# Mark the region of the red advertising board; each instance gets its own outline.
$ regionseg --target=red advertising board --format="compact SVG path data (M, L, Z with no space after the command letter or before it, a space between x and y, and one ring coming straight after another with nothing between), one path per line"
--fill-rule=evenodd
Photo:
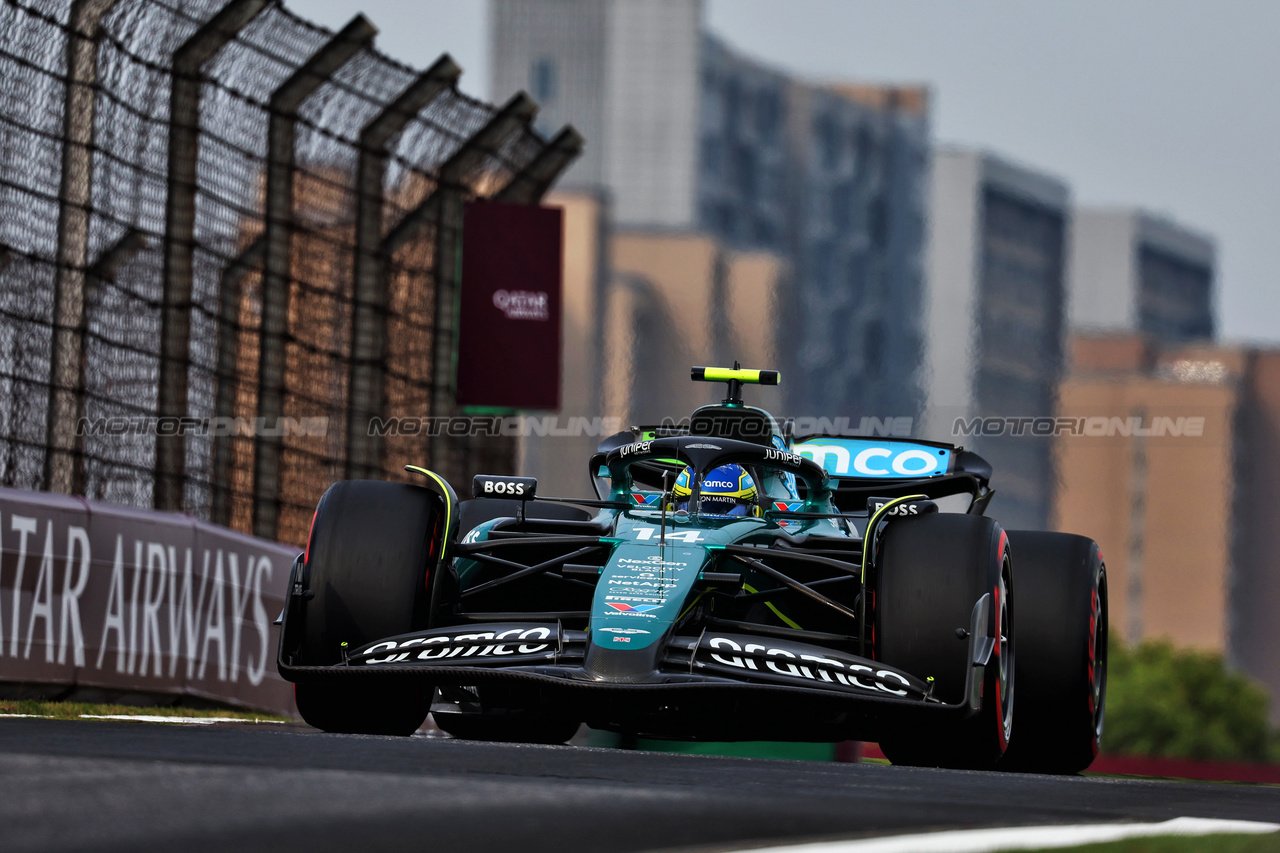
M561 366L562 282L562 209L475 201L466 206L463 235L456 401L458 405L547 410L558 410Z

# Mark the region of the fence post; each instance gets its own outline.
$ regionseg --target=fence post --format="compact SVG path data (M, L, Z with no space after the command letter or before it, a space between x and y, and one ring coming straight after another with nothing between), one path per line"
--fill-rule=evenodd
M382 438L369 433L368 422L385 409L385 369L389 289L382 246L383 184L390 139L440 93L454 86L462 71L446 53L414 81L399 96L361 130L357 184L356 241L354 264L354 298L346 432L347 444L345 476L349 479L376 477L382 468Z
M362 15L356 15L340 32L322 46L270 96L265 226L265 255L262 291L258 401L258 421L269 426L256 436L254 466L254 533L262 538L275 539L279 520L281 436L262 434L275 432L283 413L284 374L294 216L293 202L295 125L298 110L306 99L371 41L378 30Z
M215 419L230 419L234 417L237 387L231 380L238 373L239 345L239 316L242 298L242 284L245 277L261 264L264 247L264 239L259 235L243 250L239 256L224 268L219 284L218 354L214 414ZM232 464L231 453L233 435L220 432L213 436L212 476L213 484L211 522L229 527L231 512L230 498L231 494L230 480ZM227 420L215 423L223 430L231 421Z
M522 204L535 204L539 202L550 186L581 152L584 140L572 126L566 125L528 165L511 179L502 189L492 196L493 201Z
M464 143L440 168L436 189L392 229L383 242L384 256L388 257L412 239L423 226L434 221L436 225L434 326L431 417L448 416L452 411L453 350L456 332L457 256L466 188L462 183L466 175L532 119L538 106L525 92L518 92L485 125ZM456 479L460 473L447 470L446 438L438 435L429 450L429 463L442 475Z
M157 412L159 417L182 417L187 414L196 194L199 145L199 119L202 67L268 6L270 0L232 0L198 30L173 54L170 102L170 120L163 276L164 283ZM156 509L182 510L185 473L185 437L180 434L156 436L156 477L152 503Z
M77 428L83 405L84 388L83 381L85 294L89 231L89 206L92 182L92 157L98 38L101 33L101 21L118 0L74 0L71 7L66 48L67 89L64 106L62 162L60 182L54 293L54 315L43 479L47 490L68 495L76 490L76 460L83 443Z

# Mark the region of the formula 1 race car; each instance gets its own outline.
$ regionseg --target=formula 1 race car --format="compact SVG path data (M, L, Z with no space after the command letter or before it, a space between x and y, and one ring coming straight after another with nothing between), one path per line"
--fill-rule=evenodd
M990 465L977 454L952 445L884 437L792 436L769 413L741 401L743 383L777 385L778 373L734 368L693 368L693 380L728 382L725 401L698 409L682 426L635 427L604 440L588 463L597 500L540 497L531 477L476 476L471 500L460 501L444 479L421 467L422 486L375 481L338 481L319 501L305 554L294 564L280 636L278 671L296 685L297 706L305 721L325 731L410 735L431 713L438 728L463 739L563 743L582 725L632 736L708 740L875 741L895 764L1068 773L1085 769L1097 753L1102 730L1107 660L1107 584L1099 547L1084 536L1005 529L982 513L992 498Z

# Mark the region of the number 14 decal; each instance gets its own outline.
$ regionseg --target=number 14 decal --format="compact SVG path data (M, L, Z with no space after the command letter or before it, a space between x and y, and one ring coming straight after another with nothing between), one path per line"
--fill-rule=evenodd
M684 531L671 531L666 533L665 538L668 540L678 540L687 543L694 543L698 541L702 538L700 531L694 530L688 530ZM658 531L652 527L636 528L636 538L641 541L656 539Z

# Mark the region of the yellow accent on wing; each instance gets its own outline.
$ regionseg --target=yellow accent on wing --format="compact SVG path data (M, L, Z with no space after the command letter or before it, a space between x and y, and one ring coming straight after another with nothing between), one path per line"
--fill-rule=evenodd
M707 367L704 371L703 376L704 381L728 381L735 380L749 384L759 384L761 371L757 369L740 369ZM780 373L777 378L780 384Z
M446 523L444 529L445 540L442 544L440 557L442 564L445 558L445 552L449 545L448 537L452 527L452 516L454 508L450 499L450 487L440 476L429 470L420 466L412 465L404 465L405 470L422 474L430 478L440 486L440 493L446 504Z
M769 609L782 621L788 626L797 630L803 630L799 625L787 617L777 609L775 605L771 602L766 601L764 605ZM755 593L758 591L750 585L744 583L743 588L749 593Z
M911 495L897 498L887 502L878 509L869 519L863 539L862 560L860 582L865 586L865 578L868 552L874 532L875 526L885 511L896 505L907 501L919 499L927 499L927 495Z

